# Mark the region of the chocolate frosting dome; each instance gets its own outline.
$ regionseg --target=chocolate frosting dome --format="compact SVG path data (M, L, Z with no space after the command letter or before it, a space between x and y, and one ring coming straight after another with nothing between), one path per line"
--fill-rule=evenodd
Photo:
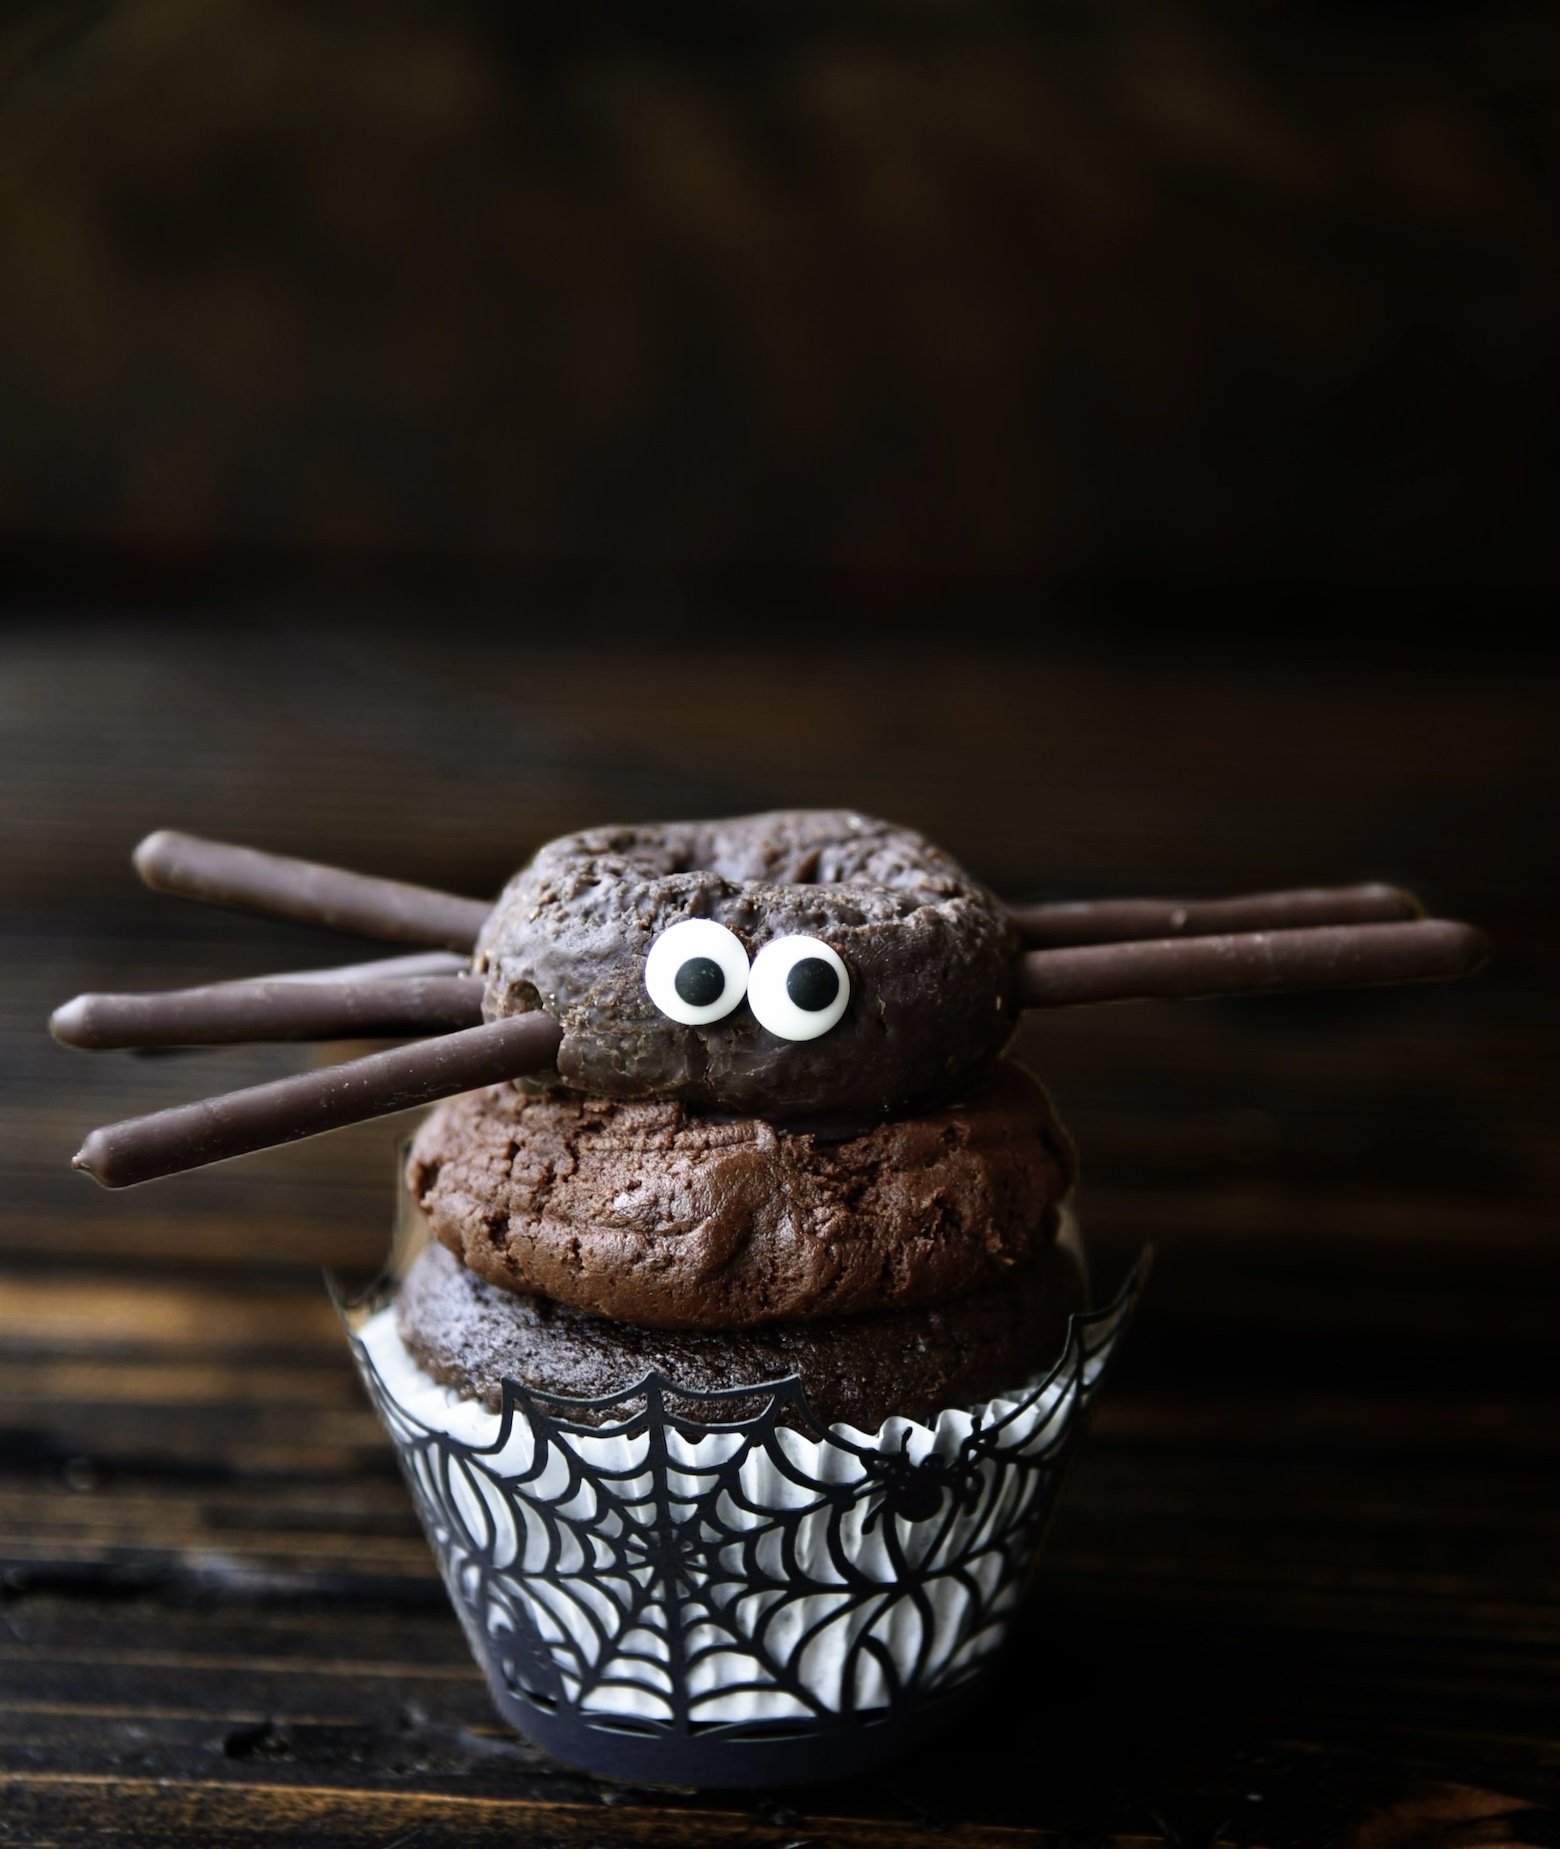
M809 1132L786 1132L759 1118L731 1120L699 1115L675 1100L631 1101L539 1095L509 1083L450 1100L427 1120L413 1144L407 1181L439 1240L489 1282L647 1327L732 1329L949 1301L1002 1278L1052 1244L1077 1163L1040 1084L1020 1066L1003 1061L956 1103L837 1141Z
M489 1019L545 1007L563 1028L556 1069L563 1083L581 1093L620 1099L678 1099L702 1109L856 1127L950 1096L998 1055L1016 1023L1016 933L1001 903L938 848L914 832L845 811L784 811L724 821L593 830L548 843L507 887L480 934L474 966L487 980L483 1010ZM733 935L749 960L780 939L810 938L838 959L847 997L841 1017L815 1038L792 1039L763 1025L745 997L718 1020L690 1024L662 1012L646 987L646 957L661 934L688 920L711 921Z

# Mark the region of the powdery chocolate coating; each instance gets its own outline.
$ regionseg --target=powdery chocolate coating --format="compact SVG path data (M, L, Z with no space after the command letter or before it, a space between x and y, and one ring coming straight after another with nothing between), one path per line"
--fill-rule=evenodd
M1012 1062L1002 1062L961 1100L921 1116L893 1121L841 1141L781 1131L759 1117L728 1120L697 1115L678 1102L537 1096L509 1083L451 1100L429 1117L413 1144L407 1182L441 1241L490 1282L649 1327L726 1329L946 1301L979 1288L1039 1254L1055 1239L1059 1208L1077 1169L1072 1147L1037 1080Z
M1002 904L924 837L847 811L783 811L725 821L594 830L552 842L508 885L482 930L473 966L488 977L484 1006L488 1018L545 1007L564 1030L557 1068L563 1082L581 1093L616 1098L679 1098L704 1109L859 1126L952 1094L1002 1050L1015 1024L1016 933ZM745 1000L723 1020L702 1026L680 1025L657 1011L642 982L645 957L659 933L688 918L710 918L734 932L752 958L765 943L794 933L820 938L839 954L850 974L851 996L843 1020L815 1040L790 1042L762 1029Z
M708 1390L748 1385L797 1374L816 1416L825 1424L844 1421L871 1433L890 1415L927 1419L946 1407L973 1404L1022 1384L1060 1358L1069 1315L1086 1307L1081 1260L1067 1241L1050 1245L1003 1281L944 1306L766 1326L746 1333L668 1332L609 1321L541 1298L495 1289L434 1244L412 1266L398 1301L399 1331L418 1361L433 1377L498 1411L505 1377L554 1392L593 1398L634 1384L654 1367L682 1386ZM758 1397L720 1407L721 1420L755 1416L766 1403ZM710 1416L696 1401L673 1402L673 1410L695 1418Z

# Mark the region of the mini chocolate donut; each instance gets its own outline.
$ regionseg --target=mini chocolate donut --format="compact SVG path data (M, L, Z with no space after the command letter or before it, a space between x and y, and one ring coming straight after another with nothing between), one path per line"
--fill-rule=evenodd
M1005 1060L955 1103L838 1141L778 1129L763 1119L712 1120L677 1102L541 1096L509 1083L447 1102L421 1127L408 1164L408 1184L440 1241L489 1282L635 1324L661 1328L733 1329L948 1301L1005 1276L1052 1244L1076 1169L1074 1151L1035 1078Z
M1069 1316L1088 1307L1081 1253L1066 1233L1001 1281L944 1305L766 1326L745 1332L667 1331L614 1322L539 1297L494 1288L436 1244L418 1255L396 1303L399 1333L423 1368L440 1381L498 1411L505 1378L552 1392L591 1399L635 1384L653 1367L680 1385L708 1392L797 1375L815 1416L826 1425L843 1421L870 1433L891 1415L925 1420L949 1406L968 1405L1017 1388L1061 1356ZM765 1405L762 1398L722 1406L722 1419L754 1417ZM698 1402L673 1403L686 1417L701 1417Z
M1002 1050L1016 1022L1016 931L1001 903L921 835L846 811L784 811L726 821L593 830L551 842L511 881L481 931L473 967L487 977L483 1011L489 1020L544 1007L563 1029L556 1072L572 1090L599 1097L676 1099L706 1110L856 1128L952 1095Z

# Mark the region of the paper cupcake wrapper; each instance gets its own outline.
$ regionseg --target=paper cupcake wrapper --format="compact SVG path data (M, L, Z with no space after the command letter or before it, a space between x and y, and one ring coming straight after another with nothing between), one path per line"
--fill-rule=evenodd
M506 1380L500 1414L455 1394L422 1371L399 1338L392 1306L343 1314L361 1375L392 1440L457 1613L502 1713L520 1732L571 1762L618 1777L669 1783L760 1786L840 1776L897 1756L971 1700L1004 1642L1093 1399L1141 1289L1142 1262L1109 1308L1072 1319L1063 1356L1045 1378L973 1408L945 1410L930 1424L892 1417L874 1434L818 1424L795 1377L718 1391L689 1390L654 1371L634 1386L592 1400L555 1395ZM734 1403L767 1399L757 1417L732 1418Z

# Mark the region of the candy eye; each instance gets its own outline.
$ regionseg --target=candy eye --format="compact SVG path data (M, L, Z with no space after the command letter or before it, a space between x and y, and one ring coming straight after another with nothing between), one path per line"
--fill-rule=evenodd
M791 935L763 946L753 964L748 983L748 1004L761 1025L780 1038L797 1041L818 1037L834 1026L845 1012L851 988L844 961L827 944L809 936Z
M732 932L709 919L687 919L671 927L654 940L643 967L645 986L657 1009L672 1019L685 1025L703 1025L722 1019L740 1003L749 983L749 964L745 948Z

